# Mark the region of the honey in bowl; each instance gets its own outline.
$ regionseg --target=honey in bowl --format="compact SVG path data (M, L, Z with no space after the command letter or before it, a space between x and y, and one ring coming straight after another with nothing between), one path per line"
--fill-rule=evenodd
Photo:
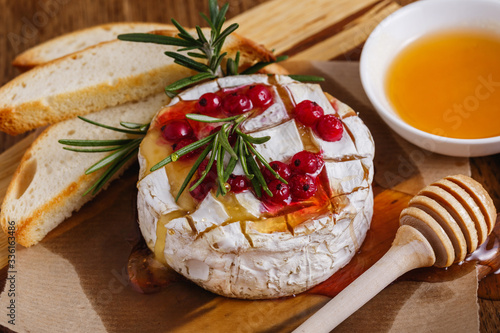
M455 30L431 34L420 38L411 43L396 56L387 73L386 88L389 100L400 117L407 123L416 128L429 133L451 138L468 139L488 138L500 135L500 54L500 37L480 31L469 31Z

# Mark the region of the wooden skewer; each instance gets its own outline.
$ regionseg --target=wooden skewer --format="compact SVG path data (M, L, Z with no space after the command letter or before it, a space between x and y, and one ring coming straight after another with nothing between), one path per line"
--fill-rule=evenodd
M407 272L416 268L432 266L447 267L456 262L463 260L463 251L466 247L469 253L484 241L493 228L496 217L496 211L491 198L481 185L470 177L459 175L447 177L423 189L401 213L399 228L392 246L386 254L369 269L293 332L329 332L342 322L397 278Z

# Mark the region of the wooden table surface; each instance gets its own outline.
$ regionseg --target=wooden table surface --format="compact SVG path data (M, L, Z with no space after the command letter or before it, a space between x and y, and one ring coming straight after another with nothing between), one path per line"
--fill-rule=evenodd
M1 15L0 40L1 45L0 60L0 84L4 84L20 73L10 65L16 54L47 40L64 33L98 24L121 21L135 21L168 22L174 16L183 26L205 25L197 12L208 12L207 0L112 0L104 1L82 0L42 0L38 1L26 0L0 0ZM353 13L296 44L292 44L285 50L288 55L301 55L315 61L315 53L321 61L331 59L350 61L358 61L363 42L378 20L392 11L413 1L396 1L380 0L371 1L369 5L358 9ZM493 196L496 207L500 207L500 155L471 159L472 176L483 184ZM500 302L479 298L481 325L481 332L498 332L500 325ZM230 8L227 15L229 19L254 7L272 0L229 0ZM347 45L339 51L328 54L327 51L306 53L307 48L317 50L329 42L328 38L336 35L344 39ZM0 132L0 153L23 138L23 135L12 137ZM488 288L500 289L499 278L495 282L480 286L488 292ZM312 7L322 1L309 1ZM329 0L336 3L341 0Z

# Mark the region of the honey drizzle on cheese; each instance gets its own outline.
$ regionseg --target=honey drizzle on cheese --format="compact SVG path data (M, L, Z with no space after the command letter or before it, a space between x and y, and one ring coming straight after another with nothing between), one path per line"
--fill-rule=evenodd
M234 193L230 192L223 196L219 196L215 198L223 205L226 212L230 216L229 220L225 221L226 225L229 222L245 221L254 221L259 219L248 212L246 208L242 206L236 198Z
M311 132L311 128L307 127L299 122L295 121L299 133L305 150L315 153L319 153L320 152L319 148L315 143L312 136Z
M145 137L141 146L141 153L146 159L147 163L145 176L151 173L150 168L172 153L173 151L170 145L161 137L159 129L156 128L149 131L147 136ZM168 176L171 189L171 193L175 198L183 182L191 168L193 161L187 161L179 160L173 163L170 163L164 167ZM181 195L177 203L184 211L193 211L196 207L197 203L195 201L190 195L188 190L186 189Z
M177 210L161 216L160 217L157 222L156 231L156 240L153 252L155 253L155 258L163 264L167 265L164 254L163 256L166 242L166 237L168 230L166 226L171 220L185 216L185 211Z

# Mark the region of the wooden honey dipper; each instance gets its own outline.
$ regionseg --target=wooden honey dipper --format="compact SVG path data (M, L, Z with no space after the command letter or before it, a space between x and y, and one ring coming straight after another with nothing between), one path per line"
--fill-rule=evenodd
M360 308L389 284L403 274L416 268L432 266L445 267L464 260L467 253L471 253L484 242L494 227L497 215L492 199L481 184L469 177L462 175L455 175L446 177L424 188L409 202L409 206L402 211L400 217L400 226L390 249L382 258L295 330L294 332L329 332Z

